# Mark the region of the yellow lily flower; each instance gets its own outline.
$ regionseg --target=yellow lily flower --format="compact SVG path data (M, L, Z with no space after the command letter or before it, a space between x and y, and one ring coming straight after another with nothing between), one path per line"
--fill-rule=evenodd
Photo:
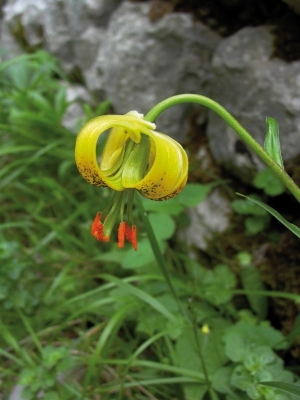
M188 167L188 158L182 146L174 140L166 135L154 131L156 125L143 119L143 115L134 110L124 115L108 115L97 117L89 121L80 131L77 138L75 150L75 156L77 167L83 178L93 185L103 187L107 186L115 191L110 207L110 211L102 225L101 218L101 213L97 213L96 217L92 226L92 234L100 241L109 241L111 232L118 218L121 220L118 232L119 248L123 247L125 237L137 250L136 228L132 221L132 210L134 191L136 190L144 196L152 200L164 200L174 197L183 189L187 181ZM100 135L109 129L111 129L101 156L100 164L98 163L96 153L97 142ZM127 211L128 217L131 227L123 219L123 215L127 196L128 196Z

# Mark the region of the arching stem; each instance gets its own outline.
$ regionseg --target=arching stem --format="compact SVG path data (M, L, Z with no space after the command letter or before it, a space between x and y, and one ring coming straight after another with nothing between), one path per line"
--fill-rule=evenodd
M161 113L172 106L184 103L196 103L207 107L218 114L238 135L244 143L246 143L267 166L271 168L276 175L285 185L300 203L300 189L291 178L273 159L255 139L250 135L228 111L218 103L207 97L201 95L191 94L183 94L167 98L155 106L146 114L145 119L150 122L154 122Z

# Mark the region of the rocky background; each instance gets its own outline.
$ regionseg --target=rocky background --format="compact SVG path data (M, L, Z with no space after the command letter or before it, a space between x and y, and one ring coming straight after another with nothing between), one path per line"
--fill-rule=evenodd
M82 101L94 104L110 99L114 113L125 113L134 109L144 113L166 97L187 92L206 95L221 103L263 145L266 115L276 118L279 124L283 159L287 170L299 184L300 181L300 0L171 0L161 1L83 0L0 0L0 56L3 61L22 53L44 49L55 55L73 83L68 86L67 95L71 103L63 123L75 132L76 121L84 115L81 105ZM204 202L189 210L190 223L184 235L185 240L197 252L205 251L209 255L220 254L214 248L220 240L228 258L245 249L253 255L255 264L260 270L264 281L274 290L300 291L299 271L300 260L298 239L285 230L278 244L267 242L265 237L245 237L244 231L231 215L231 200L236 198L234 191L251 194L254 174L264 166L238 137L218 116L204 108L192 105L181 105L167 111L157 121L157 129L181 141L189 153L191 164L190 181L207 182L223 179L228 184L214 190ZM286 300L274 299L272 308L274 315L279 316L286 333L290 330L299 311L294 304ZM299 207L288 194L276 197L270 205L299 226ZM295 357L300 357L299 345Z
M163 1L79 0L1 0L2 13L0 46L6 50L2 57L11 57L21 52L44 48L57 57L68 73L76 73L89 91L95 95L97 100L111 99L115 113L124 113L133 108L145 113L156 103L169 96L186 92L209 95L226 107L262 144L265 131L265 116L273 116L279 121L283 158L289 160L300 152L300 37L300 0L285 0L288 5L279 0L266 1L244 0ZM250 181L253 171L261 167L259 160L245 148L236 135L214 114L204 109L183 105L167 112L158 121L158 128L180 141L185 141L193 116L196 126L206 124L206 131L209 141L209 148L215 160L244 181ZM70 100L89 95L76 86L77 91L70 91Z
M300 0L180 0L156 1L88 0L0 0L1 10L1 56L3 60L21 53L43 48L56 56L65 70L77 82L68 88L68 99L72 101L63 124L72 129L82 114L80 101L97 102L107 99L111 100L114 113L125 113L134 109L145 113L158 102L169 96L187 92L197 93L212 97L230 111L247 130L262 144L264 139L266 115L277 119L279 123L283 158L286 163L295 158L300 152ZM182 105L167 111L157 121L157 128L185 144L202 169L210 171L217 165L246 184L251 184L255 172L263 167L257 157L249 151L234 132L215 114L200 106ZM193 223L187 235L188 242L204 249L206 245L198 220L205 220L205 233L209 225L212 231L222 231L228 227L229 203L215 190L210 199L191 211Z

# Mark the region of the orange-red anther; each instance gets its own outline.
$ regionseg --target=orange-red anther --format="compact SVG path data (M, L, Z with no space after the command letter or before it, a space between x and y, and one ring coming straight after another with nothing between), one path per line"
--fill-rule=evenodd
M136 252L137 250L137 229L135 225L133 226L132 227L132 235L131 242L133 247Z
M125 222L125 236L128 241L131 242L132 233L131 230L130 226L126 223L128 222Z
M118 229L118 247L123 249L125 238L131 243L134 249L137 250L137 239L136 235L137 231L135 226L130 227L126 222L121 222ZM98 212L93 222L91 229L91 233L98 241L109 242L110 238L109 236L104 236L104 225L101 221L101 214L102 213Z
M121 222L118 229L118 246L119 248L123 248L125 239L126 222Z
M111 239L107 236L104 236L104 227L101 221L101 216L102 216L100 212L98 212L93 222L91 229L91 234L99 241L107 242Z
M125 222L125 236L127 240L131 243L135 251L136 249L137 251L137 229L135 225L131 227Z

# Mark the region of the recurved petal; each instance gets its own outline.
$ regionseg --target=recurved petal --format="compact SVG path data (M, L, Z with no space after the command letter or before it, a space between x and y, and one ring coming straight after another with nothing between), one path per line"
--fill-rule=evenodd
M77 167L83 178L93 185L98 186L108 186L117 191L124 190L119 180L115 179L111 180L102 173L97 161L96 152L97 141L100 135L107 130L114 127L119 127L126 130L134 132L135 137L138 131L148 133L156 126L148 122L133 114L127 115L109 115L97 117L91 120L82 128L77 137L75 151L75 156ZM120 144L120 138L116 141Z
M161 133L153 132L150 137L154 144L154 160L152 165L148 172L142 180L136 184L135 188L144 196L153 200L164 200L175 196L182 190L186 183L188 171L188 158L182 146L170 137Z
M124 149L124 145L127 139L128 139L128 135L126 129L122 127L117 126L112 128L106 141L102 155L101 160L100 167L102 171L111 170L117 161L121 154Z

